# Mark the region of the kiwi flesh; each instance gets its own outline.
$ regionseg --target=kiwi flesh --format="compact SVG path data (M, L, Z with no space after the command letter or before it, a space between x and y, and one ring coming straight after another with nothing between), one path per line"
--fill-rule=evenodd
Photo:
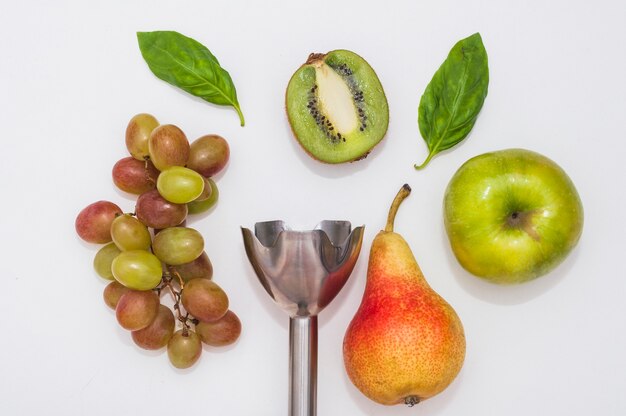
M372 148L382 140L388 128L389 114L387 99L381 84L375 72L363 58L353 52L345 50L336 50L325 54L312 53L305 63L293 75L288 85L286 95L286 108L289 121L294 134L299 143L310 156L322 162L335 164L362 159L368 155Z

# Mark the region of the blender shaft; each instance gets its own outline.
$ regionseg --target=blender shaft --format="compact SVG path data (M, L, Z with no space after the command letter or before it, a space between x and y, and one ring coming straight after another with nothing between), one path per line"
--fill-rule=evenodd
M318 332L317 321L317 316L296 316L290 318L290 324L289 328L290 336L290 384L289 407L289 416L316 416L317 355L318 343L317 336Z

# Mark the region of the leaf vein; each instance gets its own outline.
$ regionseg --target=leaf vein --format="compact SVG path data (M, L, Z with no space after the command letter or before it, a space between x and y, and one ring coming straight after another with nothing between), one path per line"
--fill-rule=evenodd
M213 82L197 72L193 69L188 67L185 63L179 60L171 54L168 50L161 48L156 45L152 46L170 57L172 61L176 63L180 66L193 74L198 78L204 81L204 83L212 87L219 92L222 97L229 103L234 106L233 100L229 97L218 87L217 83L213 83ZM214 78L216 74L215 72L214 63L210 61L210 65L212 71Z

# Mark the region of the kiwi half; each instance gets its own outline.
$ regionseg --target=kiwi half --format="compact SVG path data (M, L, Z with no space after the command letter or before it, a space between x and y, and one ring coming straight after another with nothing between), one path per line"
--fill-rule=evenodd
M291 127L297 140L309 155L318 160L327 163L340 163L362 159L382 140L388 128L389 114L387 99L381 84L376 74L369 64L360 56L348 50L336 50L325 54L311 54L305 63L293 75L288 85L286 95L286 110Z

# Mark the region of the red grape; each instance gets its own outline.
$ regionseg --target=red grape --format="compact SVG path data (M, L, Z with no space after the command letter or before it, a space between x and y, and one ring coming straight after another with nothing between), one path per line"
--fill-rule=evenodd
M201 278L199 279L193 279L186 283L182 291L181 300L184 307L187 311L200 321L209 322L216 321L225 315L228 310L229 302L227 295L217 284L210 280Z
M172 125L162 125L153 130L148 141L149 151L151 160L157 169L161 171L172 166L185 166L189 156L190 145L183 131L176 126Z
M241 331L241 322L234 312L229 310L223 317L216 321L212 322L199 322L195 328L197 333L205 344L213 346L225 346L234 343L239 338Z
M131 290L117 281L113 281L106 286L103 293L103 297L106 304L108 306L112 309L115 310L118 302L121 296L127 292Z
M112 170L112 177L116 186L123 191L135 194L141 194L155 188L157 179L159 172L149 160L138 160L132 157L127 157L118 161L114 166Z
M75 227L76 231L81 238L87 242L104 244L112 241L110 230L111 224L117 215L122 214L122 210L115 204L111 202L102 200L93 203L84 208L78 215L75 221Z
M175 319L173 313L167 306L159 305L159 309L156 317L151 324L144 328L131 333L132 338L136 345L144 349L151 350L159 349L166 346L174 331L175 327Z
M187 163L187 167L196 171L206 177L210 177L222 170L229 160L230 152L228 143L224 138L218 135L211 134L199 138L190 145L190 151Z
M198 278L211 279L213 274L213 269L212 264L206 252L202 252L200 256L191 262L169 267L170 271L176 272L183 280L185 283L193 279Z
M188 212L186 204L175 204L166 200L159 194L158 190L155 189L140 195L137 201L135 209L137 217L142 223L151 228L162 229L178 225L184 221Z
M156 317L158 313L160 301L156 293L152 291L147 291L129 290L119 298L116 308L116 317L120 325L125 329L133 331L142 329L151 324Z

